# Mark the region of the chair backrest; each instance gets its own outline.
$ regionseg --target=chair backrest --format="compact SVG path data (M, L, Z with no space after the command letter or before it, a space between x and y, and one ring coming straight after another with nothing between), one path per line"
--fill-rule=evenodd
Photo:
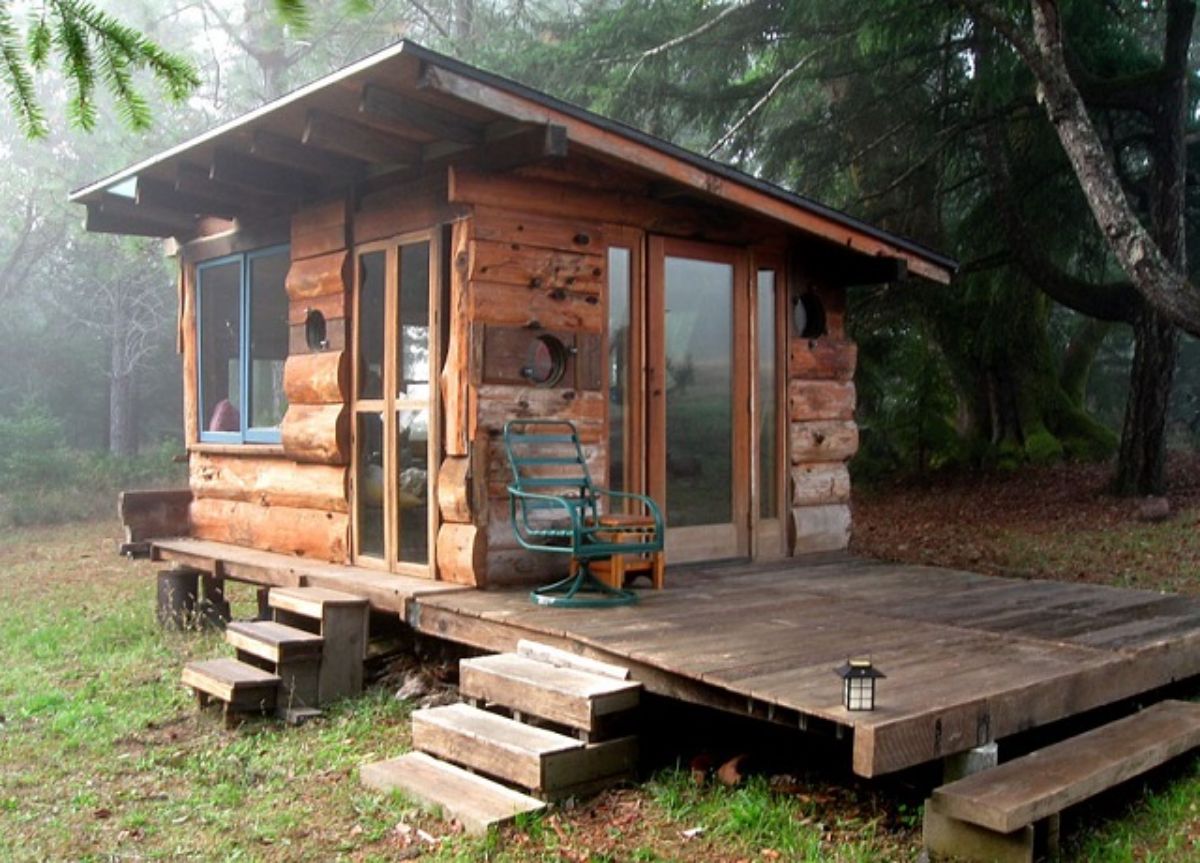
M593 486L577 431L573 423L563 420L511 420L504 425L505 448L512 474L512 484L518 491L566 497L593 498ZM547 501L546 507L555 506Z

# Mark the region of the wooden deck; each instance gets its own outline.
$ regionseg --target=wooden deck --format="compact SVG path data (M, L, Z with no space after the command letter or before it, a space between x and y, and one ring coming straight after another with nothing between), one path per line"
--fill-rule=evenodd
M399 612L418 631L494 652L513 650L520 639L532 639L627 667L650 692L803 728L823 721L853 735L854 770L865 777L893 772L1145 692L1200 673L1200 600L1090 585L999 578L937 568L898 565L851 558L669 569L664 592L644 591L637 606L600 610L568 610L533 606L526 590L473 591L446 584L300 560L211 543L200 549L194 539L155 543L156 554L212 571L211 555L226 576L264 583L318 584L367 596L377 609ZM840 705L840 682L832 670L850 655L870 654L887 678L881 682L877 711L848 714Z
M1075 584L1000 578L948 570L846 558L821 564L784 563L669 570L665 592L645 592L637 606L599 611L533 607L525 592L464 592L420 597L408 619L418 630L494 651L511 649L520 638L536 639L631 668L650 691L804 727L815 717L853 731L854 771L867 777L892 772L1114 702L1200 672L1200 601L1154 593ZM887 676L880 687L877 711L849 714L840 705L840 682L832 670L850 655L867 653Z

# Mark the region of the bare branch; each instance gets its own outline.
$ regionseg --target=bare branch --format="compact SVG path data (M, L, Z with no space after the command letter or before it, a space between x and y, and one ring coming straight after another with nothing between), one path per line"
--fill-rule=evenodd
M741 10L745 5L741 3L734 3L724 9L712 18L690 31L673 38L655 47L642 52L627 74L624 84L626 88L644 62L703 35L734 13Z
M828 49L830 42L806 54L781 74L766 92L735 122L724 133L709 149L705 155L711 156L726 146L748 121L772 100L786 82L816 56Z
M438 33L442 38L449 39L450 35L449 31L442 25L428 8L419 0L408 0L409 5L422 14L427 21Z

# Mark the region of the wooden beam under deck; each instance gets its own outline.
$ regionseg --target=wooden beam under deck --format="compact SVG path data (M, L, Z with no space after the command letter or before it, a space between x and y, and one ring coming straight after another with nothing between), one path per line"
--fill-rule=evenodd
M151 559L169 561L220 577L268 587L318 586L366 597L374 610L406 616L411 613L410 604L417 596L468 590L463 586L413 577L386 573L242 547L230 544L184 537L151 540Z

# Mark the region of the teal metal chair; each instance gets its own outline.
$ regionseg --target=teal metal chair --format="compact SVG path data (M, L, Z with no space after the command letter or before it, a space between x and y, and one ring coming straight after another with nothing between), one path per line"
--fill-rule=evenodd
M563 607L604 607L636 603L637 594L622 587L610 587L588 572L588 563L618 554L631 555L661 552L664 534L661 511L652 499L643 495L600 488L593 485L576 429L570 421L536 420L512 420L504 426L504 441L513 481L508 487L511 521L519 544L528 550L569 555L569 576L530 593L536 604ZM612 528L600 525L601 512L612 512L634 507L653 520L654 532L645 531L635 542L612 542Z

